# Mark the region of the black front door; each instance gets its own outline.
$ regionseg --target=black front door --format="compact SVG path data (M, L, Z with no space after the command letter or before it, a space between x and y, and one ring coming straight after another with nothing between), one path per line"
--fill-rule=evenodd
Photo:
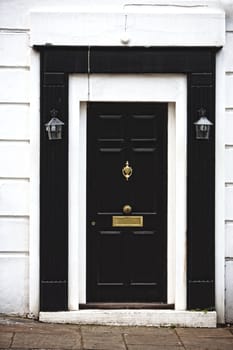
M166 229L167 213L167 103L99 103L89 103L88 110L87 195L87 302L166 302L166 279L167 275L166 252L167 233Z

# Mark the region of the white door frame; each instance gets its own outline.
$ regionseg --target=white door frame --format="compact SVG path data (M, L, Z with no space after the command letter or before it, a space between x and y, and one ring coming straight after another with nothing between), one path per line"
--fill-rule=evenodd
M178 74L149 74L125 75L89 75L71 74L69 81L69 271L68 304L69 310L79 310L79 303L86 303L86 117L86 101L127 102L168 102L168 223L168 240L167 251L168 261L167 276L167 303L175 303L175 310L186 310L187 289L186 277L187 273L186 244L186 184L187 162L186 158L187 140L187 96L186 75Z

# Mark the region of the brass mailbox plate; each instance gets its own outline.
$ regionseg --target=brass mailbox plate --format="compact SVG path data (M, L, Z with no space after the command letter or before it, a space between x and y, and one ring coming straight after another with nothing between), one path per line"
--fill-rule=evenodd
M143 216L112 216L112 226L115 227L143 227Z

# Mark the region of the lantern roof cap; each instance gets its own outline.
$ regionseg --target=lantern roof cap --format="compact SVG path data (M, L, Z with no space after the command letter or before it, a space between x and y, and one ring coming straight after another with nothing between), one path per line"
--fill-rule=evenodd
M194 125L203 125L210 126L214 124L210 121L209 120L206 116L206 109L202 107L198 110L198 114L200 118L195 122L194 121Z
M49 122L45 124L46 127L54 125L53 126L65 125L64 124L64 122L63 122L59 119L55 117L53 117Z
M214 124L210 121L208 119L206 116L202 116L198 121L194 122L195 125L208 125L210 126Z

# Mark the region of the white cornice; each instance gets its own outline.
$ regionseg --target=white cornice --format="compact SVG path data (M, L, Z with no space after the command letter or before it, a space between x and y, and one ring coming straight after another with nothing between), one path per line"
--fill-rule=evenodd
M140 8L130 6L123 11L113 10L108 7L100 9L96 12L94 8L88 10L81 8L71 11L58 10L54 11L39 11L31 13L31 45L44 45L48 44L52 45L103 46L192 46L223 46L225 42L225 12L219 8L201 7L147 6Z

